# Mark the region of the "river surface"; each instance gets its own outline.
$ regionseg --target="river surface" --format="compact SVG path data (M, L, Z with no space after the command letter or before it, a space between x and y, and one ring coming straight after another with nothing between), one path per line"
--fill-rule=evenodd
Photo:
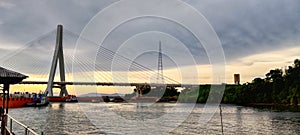
M43 132L48 135L73 134L87 134L91 135L102 134L112 134L116 135L121 134L181 134L222 134L221 118L219 108L208 108L204 111L205 104L186 104L164 103L152 104L120 103L53 103L46 107L35 108L33 107L13 109L9 109L9 114L21 122L27 125L39 133ZM296 134L300 134L300 113L284 111L278 112L267 108L261 109L232 105L222 105L222 117L224 134ZM14 124L14 132L17 134L23 134L24 130Z

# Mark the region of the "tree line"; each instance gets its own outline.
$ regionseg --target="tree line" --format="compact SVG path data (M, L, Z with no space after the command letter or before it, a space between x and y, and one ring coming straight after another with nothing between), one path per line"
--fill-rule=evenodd
M268 72L265 76L265 78L256 78L252 80L252 82L241 85L226 85L222 101L224 103L242 104L257 103L264 103L285 104L298 105L300 97L300 59L294 60L294 64L283 71L282 69L273 69ZM195 91L199 91L197 102L202 103L206 102L210 91L210 85L202 85L198 88L194 89L188 89L181 91L185 94L183 99L183 101L187 102L195 96Z
M266 103L277 104L284 104L297 105L300 101L300 60L296 59L293 64L286 69L273 69L266 73L264 78L256 78L252 80L252 82L245 83L241 85L226 85L224 93L222 100L223 103L238 104ZM176 89L167 87L164 91L160 88L151 89L150 86L144 88L143 95L146 94L148 96L162 96L161 101L171 101L168 99L172 99L172 101L176 100L180 94L180 102L193 102L196 98L198 103L205 103L207 100L210 93L218 95L222 93L215 91L211 92L211 85L200 85L200 87L192 88L188 88L183 90L179 93ZM136 90L131 94L127 94L126 97L130 98L136 95Z

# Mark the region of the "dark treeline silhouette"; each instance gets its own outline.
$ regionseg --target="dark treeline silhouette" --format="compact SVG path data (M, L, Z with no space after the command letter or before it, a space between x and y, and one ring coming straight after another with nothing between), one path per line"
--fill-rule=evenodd
M173 101L177 101L179 93L174 87L153 87L152 89L150 85L144 85L142 93L143 97L155 97L159 98L159 102L166 102ZM130 94L126 94L125 97L126 100L132 99L131 98L136 96L136 94L137 90L135 89L134 88L134 92Z
M294 64L283 71L282 69L273 69L268 72L265 76L265 78L255 78L252 82L241 85L226 85L222 101L224 103L245 105L250 104L255 104L259 103L266 104L274 104L293 105L297 105L300 101L300 59L294 60ZM194 102L196 98L198 103L204 103L206 102L211 91L211 85L200 85L200 87L190 88L185 89L181 91L180 95L181 97L179 102ZM177 89L168 87L164 90L158 87L153 89L149 86L144 88L143 93L144 96L162 96L160 101L176 101L179 95L179 92L177 92ZM136 90L132 94L128 94L124 97L130 98L136 95ZM212 92L217 95L221 95L223 93L216 91ZM214 100L213 98L209 100Z
M272 104L283 104L298 105L300 97L300 60L296 59L293 65L288 67L284 72L282 69L274 69L269 71L265 76L265 78L256 78L250 83L246 83L242 85L226 85L222 102L224 103L243 104L263 103ZM189 99L194 99L190 97L195 96L195 91L199 90L198 98L197 102L202 103L206 102L208 96L210 91L210 85L201 85L199 89L195 89L183 90L182 92L186 93L184 102L188 102Z
M227 86L225 90L223 101L225 103L237 103L241 104L254 103L266 103L287 104L298 105L299 98L300 94L300 60L296 58L293 65L288 67L284 72L282 69L272 69L266 74L264 79L260 78L255 78L251 83L247 83L240 86Z

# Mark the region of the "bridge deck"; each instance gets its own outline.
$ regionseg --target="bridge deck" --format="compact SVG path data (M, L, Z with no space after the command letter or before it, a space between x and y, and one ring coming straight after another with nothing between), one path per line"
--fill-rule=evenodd
M139 86L147 84L147 85L154 86L160 86L177 87L181 87L196 86L200 86L196 84L165 84L149 83L121 83L105 82L53 82L53 84L58 85L88 85L105 86ZM47 85L48 82L46 81L24 81L19 83L20 84L25 84L23 85L29 84L27 85L32 84Z

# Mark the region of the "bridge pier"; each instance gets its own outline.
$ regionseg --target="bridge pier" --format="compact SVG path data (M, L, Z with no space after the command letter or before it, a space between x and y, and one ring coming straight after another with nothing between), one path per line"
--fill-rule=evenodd
M68 96L68 92L66 88L66 85L64 84L63 83L60 87L61 90L59 96Z
M137 85L136 88L136 97L141 97L143 93L143 87L144 89L143 85Z

